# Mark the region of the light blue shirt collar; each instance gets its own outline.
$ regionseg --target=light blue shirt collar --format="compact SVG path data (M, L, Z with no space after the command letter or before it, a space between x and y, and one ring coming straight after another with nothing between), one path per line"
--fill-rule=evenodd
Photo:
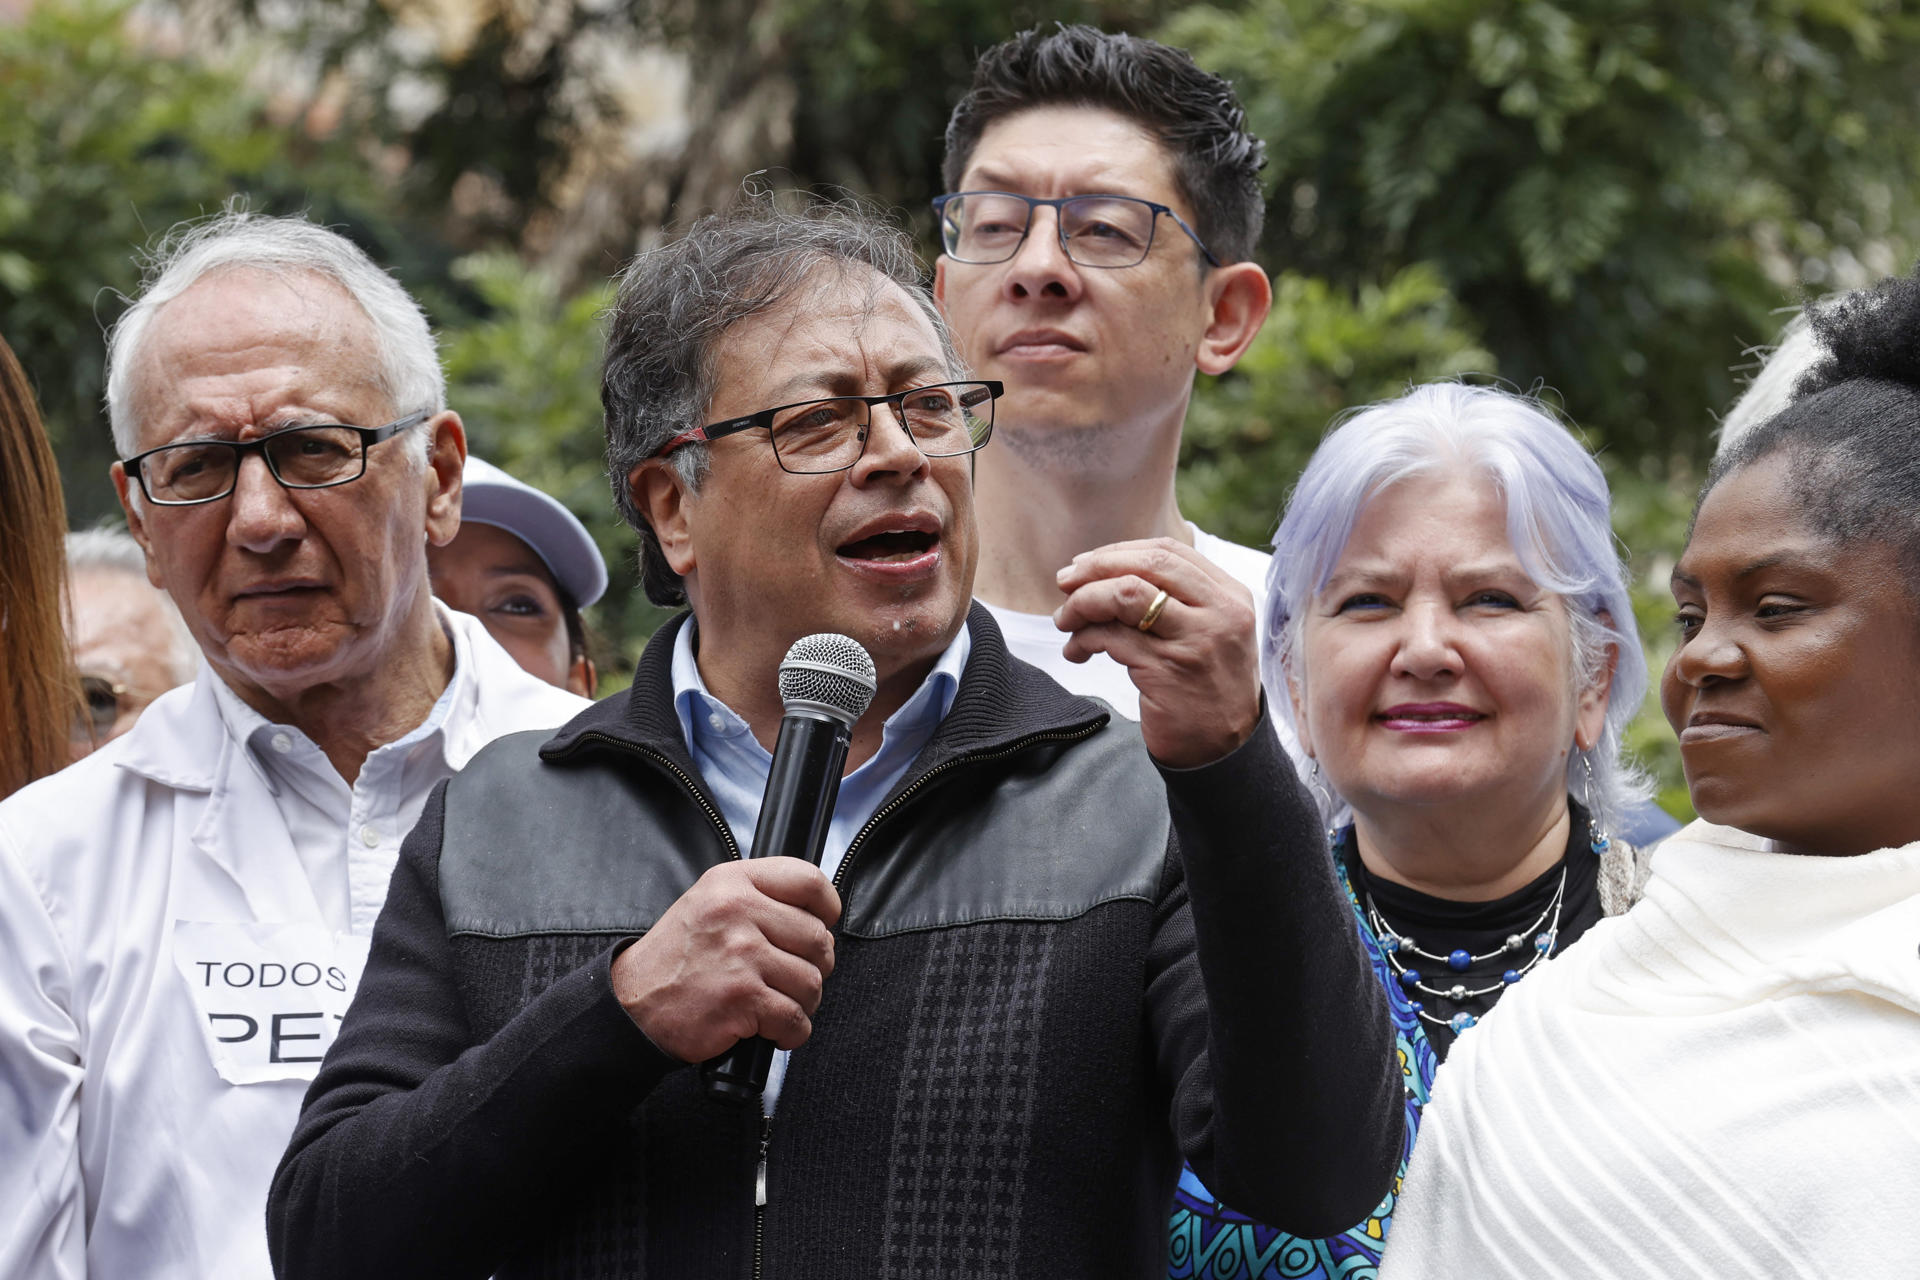
M675 710L691 755L743 852L748 853L772 757L753 735L746 721L706 688L694 652L696 624L691 618L676 636L670 669ZM823 859L823 868L831 877L852 838L899 781L936 732L957 697L960 679L971 650L970 630L964 623L917 691L883 723L882 744L873 756L843 779Z

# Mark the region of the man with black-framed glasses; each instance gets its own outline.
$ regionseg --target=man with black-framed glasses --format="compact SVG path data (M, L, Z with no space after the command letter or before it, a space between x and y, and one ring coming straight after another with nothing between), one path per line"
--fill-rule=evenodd
M459 524L463 442L424 315L396 282L342 236L302 220L231 213L178 229L159 246L143 289L109 335L108 411L120 460L111 472L130 525L132 568L173 599L187 634L186 684L155 697L126 731L69 768L0 802L0 1222L0 1277L266 1276L270 1268L263 1225L268 1178L355 986L399 848L432 789L496 735L558 724L587 703L522 671L478 620L442 607L429 591L427 545L451 540ZM91 714L75 734L107 736L160 682L107 669L88 688ZM157 650L174 637L153 625L133 642Z
M936 384L887 394L810 400L775 407L678 434L667 441L661 454L694 442L711 443L727 436L756 428L766 431L775 459L784 470L796 474L821 474L842 471L854 465L862 454L872 428L872 408L886 405L908 435L928 458L952 457L974 452L986 444L992 432L993 403L1004 391L1001 383L968 381Z
M1345 1222L1379 1199L1401 1144L1386 1013L1313 815L1265 721L1244 613L1200 563L1170 565L1161 598L1133 603L1089 583L1070 607L1119 619L1176 695L1129 723L1010 656L990 613L969 598L977 558L971 468L993 452L1000 388L959 365L905 235L853 209L746 201L634 260L613 303L602 389L613 496L641 539L641 574L654 603L688 608L654 635L626 694L601 702L554 735L520 734L484 751L430 803L403 850L359 994L312 1089L269 1201L269 1229L281 1280L373 1274L738 1277L1147 1280L1160 1269L1180 1149L1243 1198L1305 1224ZM794 641L823 631L853 638L871 656L875 697L855 722L819 866L753 848L783 715L779 668ZM755 1035L778 1047L758 1098L714 1097L698 1066ZM1246 1158L1270 1143L1302 1155L1286 1165Z
M418 410L380 427L362 427L336 423L297 424L280 427L251 439L193 438L161 445L121 461L122 470L133 477L146 500L161 506L188 506L217 501L233 493L245 458L256 453L263 458L273 479L284 489L323 489L349 483L365 475L369 449L434 417L431 410Z
M1183 517L1174 491L1181 435L1196 372L1219 375L1235 365L1259 331L1272 303L1268 277L1252 259L1265 211L1258 179L1265 147L1249 133L1231 84L1198 68L1185 53L1142 39L1069 26L1026 32L981 54L971 90L955 108L946 133L945 193L934 200L943 252L936 266L935 295L974 373L1004 382L997 448L981 459L977 475L982 551L975 595L995 613L1013 651L1079 693L1098 696L1128 717L1139 718L1143 695L1112 632L1082 625L1066 636L1053 616L1066 599L1059 572L1094 548L1164 539L1167 545L1137 555L1180 555L1187 547L1246 589L1259 613L1268 556L1208 534ZM1130 561L1105 568L1150 597L1159 585Z

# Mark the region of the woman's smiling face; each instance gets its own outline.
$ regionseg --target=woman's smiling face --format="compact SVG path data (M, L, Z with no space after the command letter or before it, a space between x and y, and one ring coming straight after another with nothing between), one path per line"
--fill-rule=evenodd
M1303 623L1294 687L1296 716L1303 742L1321 763L1330 781L1362 817L1382 818L1388 809L1496 804L1520 810L1563 804L1569 751L1599 739L1607 703L1605 681L1579 689L1566 601L1532 581L1508 539L1505 502L1488 479L1461 470L1406 479L1374 495L1361 512L1338 562Z
M1920 611L1896 549L1876 540L1835 541L1808 528L1792 485L1792 452L1780 450L1730 475L1713 488L1700 508L1689 546L1671 576L1681 640L1661 679L1662 707L1678 736L1693 804L1703 818L1775 840L1793 852L1857 854L1920 839Z

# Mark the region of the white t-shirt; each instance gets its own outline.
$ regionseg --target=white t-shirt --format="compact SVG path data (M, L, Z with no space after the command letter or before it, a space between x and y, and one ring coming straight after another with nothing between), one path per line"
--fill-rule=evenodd
M1002 631L1011 654L1043 670L1072 693L1099 698L1131 720L1139 720L1139 695L1125 667L1105 654L1096 655L1084 663L1071 663L1062 655L1067 636L1056 627L1050 615L1014 612L983 601ZM1248 588L1254 598L1256 627L1265 616L1269 554L1210 535L1188 521L1196 550ZM1271 717L1285 746L1298 761L1300 754L1291 733L1278 715Z

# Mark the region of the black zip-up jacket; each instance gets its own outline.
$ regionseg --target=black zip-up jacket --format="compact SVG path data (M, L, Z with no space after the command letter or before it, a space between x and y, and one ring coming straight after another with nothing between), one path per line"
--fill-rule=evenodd
M740 854L691 762L671 700L671 625L648 646L630 694L598 703L549 739L523 734L497 741L436 792L404 845L356 998L308 1095L268 1203L269 1244L280 1277L910 1278L1042 1276L1093 1280L1164 1275L1165 1225L1182 1154L1228 1203L1311 1238L1361 1220L1386 1192L1400 1152L1403 1109L1388 1017L1310 805L1267 723L1227 759L1193 771L1155 770L1133 726L1010 657L988 613L973 608L971 655L950 712L900 785L853 841L840 868L835 970L806 1045L794 1053L773 1122L705 1098L697 1070L657 1051L610 993L610 962L708 867Z

